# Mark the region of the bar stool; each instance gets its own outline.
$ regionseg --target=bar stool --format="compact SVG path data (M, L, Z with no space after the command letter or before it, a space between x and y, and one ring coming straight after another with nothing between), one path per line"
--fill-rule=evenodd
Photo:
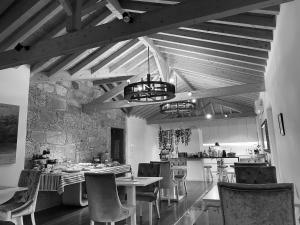
M213 167L210 165L204 165L204 181L206 182L210 182L210 177L211 179L211 181L213 181L213 177L211 169Z
M219 174L218 179L218 181L221 182L229 182L228 174L226 169L227 167L227 165L219 165L218 168L218 176Z
M229 165L231 166L229 167L233 169L229 171L227 171L227 173L229 176L229 182L231 183L235 183L236 177L234 169L234 165Z

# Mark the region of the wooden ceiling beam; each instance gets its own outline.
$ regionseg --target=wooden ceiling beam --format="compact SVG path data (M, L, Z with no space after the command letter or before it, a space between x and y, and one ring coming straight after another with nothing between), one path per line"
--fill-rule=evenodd
M14 32L14 31L20 27L27 21L36 13L40 11L40 10L51 2L50 0L29 0L31 1L25 0L17 0L19 1L14 1L14 3L10 5L10 7L1 15L0 24L0 42L1 42Z
M81 23L82 13L82 4L83 0L77 0L70 3L71 11L71 15L68 15L67 24L66 26L67 32L73 32L77 31L81 29L82 21ZM63 0L67 2L69 0Z
M191 91L192 95L189 95L189 92L176 93L176 97L173 99L164 102L170 102L188 100L203 98L215 97L228 96L248 93L261 92L265 91L265 87L264 83L255 83L257 84L252 84L236 85L218 88L207 89L205 90ZM82 107L98 110L103 110L117 108L130 107L146 105L160 104L160 102L142 103L144 102L130 102L130 103L126 100L115 102L108 102L104 103L96 100L91 103L86 104Z
M210 33L200 32L190 30L180 29L173 29L175 30L171 30L164 32L162 32L163 34L171 36L175 36L184 38L198 40L216 43L227 44L233 46L252 49L257 50L263 50L267 51L271 49L271 47L270 42L258 40L248 39L242 38L223 35L219 35Z
M183 84L184 82L186 86L191 90L195 90L195 89L192 85L181 73L181 72L175 69L172 69L172 70L177 77L181 80L182 80Z
M272 41L273 39L273 31L271 30L261 29L246 27L241 27L232 25L220 24L209 22L206 22L188 27L185 28L189 29L193 29L205 32L224 35L249 39L259 40L266 41Z
M128 63L136 58L146 51L146 49L144 45L142 45L130 52L124 57L115 63L113 65L109 66L109 70L112 72L117 70Z
M107 84L115 82L119 82L122 81L120 82L127 81L129 79L130 79L135 75L125 75L127 76L122 76L114 77L106 78L94 80L92 81L93 83L93 85L98 85Z
M21 43L33 34L39 29L46 23L51 20L61 12L62 12L62 8L58 3L57 1L51 1L50 4L45 7L36 13L31 19L16 30L3 41L0 44L0 51L2 51L14 48L18 43Z
M188 60L180 61L179 60L171 62L169 62L170 67L184 71L189 71L195 73L206 75L208 77L212 77L219 78L227 80L235 81L243 83L255 83L264 82L264 77L262 76L257 76L243 73L231 70L226 69L222 67L216 67L215 65L202 63L196 61L192 59Z
M191 0L183 3L171 6L155 11L135 16L135 22L126 24L122 21L117 21L104 25L85 29L41 42L32 47L27 51L16 52L12 50L0 53L0 69L17 66L23 64L29 64L36 61L50 58L61 55L69 54L102 45L135 38L170 29L182 26L187 26L234 15L260 8L267 7L289 1L290 0L231 0L222 2L208 1Z
M138 39L133 39L127 43L115 52L110 55L106 58L102 60L91 68L91 72L94 73L108 64L115 60L122 55L128 52L129 51L139 43ZM71 75L73 72L72 70ZM78 69L80 69L79 67Z
M160 51L168 55L172 55L181 57L194 59L198 60L203 63L207 63L211 65L216 65L217 67L226 68L230 70L246 73L259 76L263 76L264 75L265 67L236 61L214 57L208 56L203 55L191 52L184 51L176 49L160 48Z
M70 0L58 0L59 2L62 6L65 12L68 16L72 16L73 12L73 10Z
M152 40L147 37L139 37L140 42L142 42L145 46L149 47L149 48L153 55L162 80L164 81L168 81L169 77L170 70L168 65L164 58L157 47L154 44Z
M165 119L147 119L147 124L156 124L171 123L182 122L195 121L208 121L208 119L204 116L192 116L188 117L171 118ZM245 117L254 117L257 115L253 112L251 113L234 113L227 116L229 117L225 118L224 117L224 115L214 115L212 119L210 120L221 119L240 118Z
M99 47L97 50L94 51L90 54L85 57L73 66L67 70L72 75L74 74L86 66L90 63L95 60L100 56L110 49L110 48L114 46L114 44L110 44Z
M254 109L253 108L248 106L235 103L227 101L217 98L209 98L209 101L214 103L215 104L223 105L224 106L232 109L237 111L241 113L252 112L254 112Z
M268 59L268 52L251 49L244 48L233 46L217 43L211 43L206 41L190 39L181 37L170 36L162 34L153 34L153 35L148 36L154 40L175 43L179 43L185 45L196 46L200 48L215 50L228 53L257 58L264 59L264 60Z
M64 69L64 68L68 67L68 66L72 61L76 59L86 51L81 51L79 52L78 52L65 56L58 62L52 66L47 70L47 75L50 76L51 76L57 72ZM86 61L90 60L94 57L95 60L95 56L97 57L102 54L109 49L112 45L108 45L110 46L106 46L100 47L95 51L91 54L89 55L90 57L88 60L87 57L80 62L75 65L82 66L83 63L86 63ZM104 14L92 19L91 21L89 20L85 21L83 27L85 28L89 26L94 26L101 23L102 22L107 18L106 13ZM72 75L74 74L73 72Z
M278 15L280 11L280 5L276 5L276 6L269 7L255 10L254 10L250 12L257 13L271 15Z
M154 41L154 42L157 47L161 47L171 49L175 49L193 53L197 53L206 56L214 57L224 59L250 64L262 66L266 66L266 60L264 59L255 58L251 57L234 54L218 51L208 49L200 48L196 47L198 46L185 45L182 43L175 43L163 41Z
M94 26L102 22L106 22L107 18L109 18L111 14L109 10L104 10L99 13L100 14L96 13L94 14L89 17L83 21L83 28L86 28L90 26ZM48 67L47 64L49 64L47 59L45 60L39 60L39 62L33 65L31 70L31 74L33 75L43 70ZM43 37L39 42L43 40L59 34L64 30L65 25L63 22L62 24L58 24L52 30L48 32L48 34ZM60 65L61 66L57 66L54 70L58 71L68 65L70 61L64 60L64 58L70 57L70 59L72 59L76 58L76 55L79 56L82 54L82 50L81 52L72 54L69 56L61 57L61 63L56 63L56 65ZM51 68L47 69L51 71ZM67 23L67 20L64 22Z
M267 29L271 30L275 29L276 25L276 16L270 15L266 15L251 13L242 13L244 14L235 15L218 19L216 20L211 20L211 22L214 22L224 24L240 26L248 27L252 27L262 29Z

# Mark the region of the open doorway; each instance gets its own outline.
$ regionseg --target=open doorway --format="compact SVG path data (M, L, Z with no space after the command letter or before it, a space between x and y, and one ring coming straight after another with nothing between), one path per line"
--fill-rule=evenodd
M124 129L118 128L111 128L111 157L112 161L117 161L121 164L124 164L125 162L124 142Z

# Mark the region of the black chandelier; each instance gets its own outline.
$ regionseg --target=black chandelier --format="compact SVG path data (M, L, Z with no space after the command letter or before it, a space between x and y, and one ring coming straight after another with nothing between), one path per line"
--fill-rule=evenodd
M151 78L150 74L149 53L149 46L148 48L148 72L146 81L145 82L142 78L140 82L129 84L124 88L124 99L128 100L130 102L156 102L163 101L171 99L175 97L175 87L173 84L166 82L160 81L152 81Z
M180 114L182 115L191 113L195 108L196 104L192 102L188 101L176 101L178 102L173 102L165 103L160 105L160 112L164 114Z

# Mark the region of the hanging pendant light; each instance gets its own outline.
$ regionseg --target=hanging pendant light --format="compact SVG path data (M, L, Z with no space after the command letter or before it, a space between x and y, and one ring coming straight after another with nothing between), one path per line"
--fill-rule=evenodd
M196 104L192 102L188 101L176 101L178 102L173 102L165 103L160 105L160 112L164 114L172 114L183 115L190 114L195 108Z
M145 82L142 78L140 82L129 84L124 88L124 99L128 100L130 102L154 102L165 101L171 99L175 97L175 86L172 84L167 82L163 82L160 78L160 81L153 81L152 82L150 73L149 52L149 46L148 48L148 72L146 81Z

